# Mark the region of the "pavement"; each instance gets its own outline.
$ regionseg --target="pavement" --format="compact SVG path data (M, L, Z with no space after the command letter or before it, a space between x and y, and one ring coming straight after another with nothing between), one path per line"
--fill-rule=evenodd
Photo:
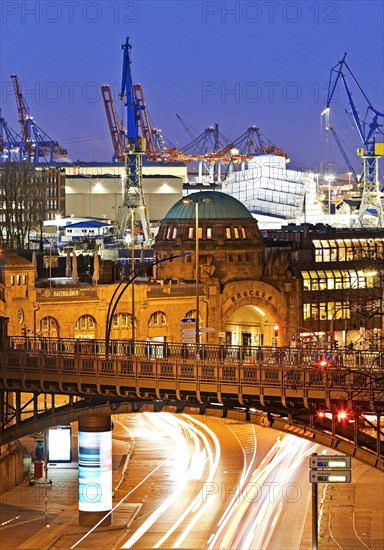
M22 483L0 496L0 548L5 550L24 549L37 550L69 548L75 545L79 548L105 549L112 548L117 544L122 536L126 536L126 531L140 510L141 504L122 504L113 512L110 526L101 526L81 540L92 528L79 526L78 497L78 478L77 445L73 445L74 454L72 463L62 464L48 464L47 474L40 478L34 477L34 466ZM125 442L113 440L113 490L118 492L118 488L125 475L129 462L131 446ZM36 444L32 436L20 441L32 455ZM112 505L115 506L114 498Z

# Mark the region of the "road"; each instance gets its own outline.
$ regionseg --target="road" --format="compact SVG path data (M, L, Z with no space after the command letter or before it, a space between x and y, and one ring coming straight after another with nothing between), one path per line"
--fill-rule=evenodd
M123 535L118 543L123 548L261 548L271 541L279 547L279 528L283 526L286 540L286 528L290 527L289 543L291 548L299 548L303 527L302 518L306 516L309 498L304 498L304 481L308 490L308 457L317 447L306 441L251 425L211 418L200 419L185 415L143 414L136 424L114 423L134 441L135 449L126 483L119 488L119 494L129 494L129 502L141 504L140 512L130 526L128 535ZM292 524L289 519L294 516L298 519ZM128 501L124 495L120 502Z
M173 415L167 413L114 415L113 445L114 451L114 480L119 479L113 501L113 527L101 532L88 532L78 527L76 495L77 470L52 471L53 485L48 491L49 530L44 521L44 488L24 487L2 496L0 538L7 548L63 548L176 548L278 550L304 549L309 547L311 538L310 507L310 485L308 479L308 454L322 451L310 442L247 423L202 416ZM320 546L321 550L372 548L382 549L383 531L383 475L354 459L353 464L353 482L348 486L325 485L324 505L321 509ZM124 479L116 476L126 462L126 453L131 447L133 451ZM67 481L71 484L70 494L64 493ZM19 503L18 495L23 495L23 501Z

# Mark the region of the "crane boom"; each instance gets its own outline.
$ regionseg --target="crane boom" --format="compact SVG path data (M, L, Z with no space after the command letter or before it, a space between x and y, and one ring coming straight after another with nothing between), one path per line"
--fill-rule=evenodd
M12 74L11 78L13 82L14 89L17 106L19 117L19 121L22 133L22 137L25 145L25 150L30 154L32 146L30 133L29 131L28 120L30 117L28 109L23 97L19 80L17 74Z
M358 186L359 186L362 180L363 176L358 177L348 157L340 140L340 139L332 126L329 126L329 130L332 134L348 167L350 172L352 173L354 180Z
M133 92L135 103L138 107L138 120L140 127L142 136L145 138L146 144L146 158L149 160L156 160L157 154L156 147L150 122L146 106L143 90L141 84L133 84Z
M114 159L117 161L124 161L124 144L121 130L118 122L115 108L111 91L110 86L106 85L102 85L101 89L106 113L114 151Z

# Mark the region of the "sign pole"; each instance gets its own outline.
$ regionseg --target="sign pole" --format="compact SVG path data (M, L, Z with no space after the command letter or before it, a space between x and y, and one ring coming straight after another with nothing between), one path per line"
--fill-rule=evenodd
M318 483L312 483L312 550L318 550Z

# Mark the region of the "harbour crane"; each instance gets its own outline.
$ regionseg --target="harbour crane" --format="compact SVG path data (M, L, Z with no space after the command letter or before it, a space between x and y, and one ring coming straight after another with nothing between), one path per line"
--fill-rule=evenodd
M375 109L357 80L346 61L346 52L342 59L331 69L330 74L326 107L321 113L326 119L326 129L327 135L331 128L329 120L331 104L337 90L337 86L341 80L345 91L350 109L350 115L361 141L362 147L358 149L358 155L363 158L363 170L362 195L359 210L359 222L361 226L370 225L383 228L384 222L384 210L379 186L378 171L379 158L384 155L384 143L376 143L376 134L382 133L382 125L378 121L384 117L384 113ZM353 81L366 102L366 110L362 118L354 101L348 79Z
M247 129L244 133L231 143L231 148L235 148L239 150L240 154L250 156L274 154L280 156L288 157L282 150L274 145L267 137L263 135L259 127L253 125Z
M145 137L139 136L139 114L140 106L135 97L131 69L131 63L132 63L130 51L132 47L127 36L125 43L122 45L123 53L123 67L120 99L124 100L126 108L126 132L124 148L125 165L123 181L123 197L122 204L119 209L117 219L117 234L119 238L123 238L127 225L131 220L131 227L133 231L134 221L140 219L145 239L147 241L151 240L151 235L149 217L144 195L142 179L142 164L146 149ZM132 240L134 237L132 230Z
M45 163L52 163L55 159L67 156L67 150L60 146L58 142L53 140L38 126L29 112L28 106L23 96L19 80L17 75L13 74L11 78L13 82L15 95L19 117L19 121L21 129L22 138L23 160L36 164Z

